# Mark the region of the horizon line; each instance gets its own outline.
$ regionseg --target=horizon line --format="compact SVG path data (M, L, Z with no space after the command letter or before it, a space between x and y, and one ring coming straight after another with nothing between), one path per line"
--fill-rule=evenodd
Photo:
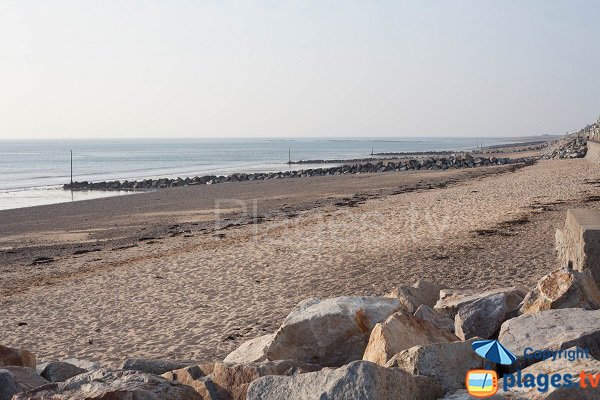
M363 136L294 136L287 137L267 136L260 136L244 137L240 136L222 137L217 137L213 136L209 137L185 136L172 137L166 136L155 136L133 137L126 138L120 137L105 137L67 138L59 137L43 138L39 137L14 139L10 138L0 138L0 142L48 141L80 141L103 140L116 140L120 141L133 140L188 140L192 139L201 140L272 140L279 141L302 140L331 141L340 140L378 140L401 139L499 139L557 137L561 137L575 132L561 134L553 133L505 136L500 135L488 136L474 136L470 135L464 136L431 136L427 135L419 136L377 136L373 137Z

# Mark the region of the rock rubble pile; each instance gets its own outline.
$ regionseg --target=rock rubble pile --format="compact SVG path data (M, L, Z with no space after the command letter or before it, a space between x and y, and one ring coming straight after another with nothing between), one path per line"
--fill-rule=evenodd
M429 282L420 281L413 285L394 288L386 297L343 297L305 300L293 309L276 332L247 341L220 362L200 364L167 360L126 359L118 369L101 368L90 363L53 362L45 365L40 375L36 371L35 356L27 351L0 346L0 399L25 400L86 398L91 399L136 399L211 400L238 399L260 400L299 399L469 399L465 391L465 374L472 369L490 368L490 364L473 352L471 345L475 340L496 338L518 357L515 367L522 368L522 372L539 370L542 360L524 358L526 348L558 350L577 346L591 352L585 365L600 370L600 336L600 293L590 273L560 268L542 278L531 292L518 286L478 291L463 289L451 289ZM496 394L496 399L529 399L534 394L540 399L560 399L569 397L555 397L563 391L557 387L543 393L516 388ZM546 373L566 365L558 363L544 364ZM454 321L454 334L448 330L447 320Z
M585 137L578 134L572 134L549 145L542 153L542 159L558 159L579 158L583 158L587 153L587 141Z

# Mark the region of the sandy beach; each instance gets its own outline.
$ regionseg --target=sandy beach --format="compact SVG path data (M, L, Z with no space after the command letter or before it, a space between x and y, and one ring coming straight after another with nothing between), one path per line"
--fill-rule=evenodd
M493 287L519 284L531 287L541 276L558 267L554 250L554 231L563 223L566 208L600 208L600 167L583 159L541 161L526 167L505 166L415 173L395 172L347 176L332 176L174 188L148 193L0 212L0 312L3 316L0 332L4 345L31 349L41 361L72 357L115 364L129 357L156 357L204 361L220 359L243 341L275 330L292 307L304 298L346 295L384 295L395 285L425 279L460 287Z

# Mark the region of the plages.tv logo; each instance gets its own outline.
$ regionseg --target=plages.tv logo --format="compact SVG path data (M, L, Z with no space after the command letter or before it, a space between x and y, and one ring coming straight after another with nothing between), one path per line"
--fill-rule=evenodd
M479 398L484 398L494 396L500 388L496 371L491 368L491 363L506 365L511 365L515 363L517 357L496 340L482 340L473 342L472 347L475 352L486 360L484 369L471 370L467 372L465 384L469 395ZM577 387L591 389L600 388L600 374L593 374L582 371L574 375L570 373L524 373L520 368L516 372L504 374L501 387L504 392L514 388L534 389L542 394L552 389ZM548 360L555 361L562 358L572 362L581 358L590 358L590 350L576 347L568 350L534 350L526 347L523 356L525 360L535 360L539 361Z
M491 369L487 362L493 363L497 364L510 365L516 361L516 357L497 340L483 340L473 342L472 347L476 354L482 357L487 361L485 364L486 369L471 370L467 372L465 382L468 394L474 397L481 398L491 397L497 393L498 389L498 377L496 371Z

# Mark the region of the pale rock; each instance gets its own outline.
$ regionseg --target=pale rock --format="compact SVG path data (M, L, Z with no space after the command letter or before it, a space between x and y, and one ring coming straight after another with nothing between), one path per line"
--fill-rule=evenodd
M175 400L204 400L192 387L156 376L138 371L115 371L107 369L100 369L78 375L62 383L52 383L33 390L15 395L12 400L64 400L79 399L92 400L96 399L100 400L160 400L164 399Z
M566 309L548 310L533 314L527 314L508 320L502 324L498 340L518 358L517 366L523 367L536 361L533 360L525 361L524 350L528 348L539 350L556 350L565 349L575 346L589 349L591 355L595 357L600 356L600 310L595 311L572 308Z
M600 291L596 285L593 277L590 271L586 270L582 272L575 271L567 268L562 268L554 271L540 279L537 284L535 289L528 293L523 302L520 309L520 313L525 314L529 314L551 309L570 308L582 308L594 310L600 308Z
M398 299L379 297L339 297L322 300L318 299L311 299L303 301L291 311L275 334L273 340L268 346L266 356L268 360L294 359L324 366L339 366L355 360L361 359L366 347L371 331L376 324L383 321L401 307Z
M36 359L35 355L30 352L26 350L7 347L0 344L0 367L5 366L21 366L36 369Z
M177 381L185 385L192 387L200 396L201 400L221 400L218 393L219 389L208 375L212 372L212 365L207 366L201 365L197 365L167 372L161 375L163 378L174 381Z
M440 290L448 288L446 286L426 281L420 280L411 286L399 286L393 289L394 290L385 297L398 298L405 311L412 313L414 313L420 305L425 305L431 307L435 305L440 296Z
M454 320L446 316L439 313L432 308L426 305L420 305L415 312L414 315L416 317L429 322L435 325L441 329L449 332L454 334Z
M455 333L460 339L464 340L476 337L487 339L493 336L498 330L504 321L508 318L510 310L508 304L508 296L504 293L498 293L481 298L464 306L458 310L455 319Z
M262 377L252 382L248 390L247 400L279 400L283 399L306 400L322 399L339 400L345 399L378 400L424 400L437 399L443 395L443 390L435 381L423 376L414 376L402 370L395 368L387 368L365 361L356 361L336 369L326 368L320 371L286 377L280 376L268 376Z
M465 388L465 377L468 370L475 369L483 369L485 360L477 355L472 349L471 345L476 339L466 341L447 343L438 343L412 347L395 355L386 363L386 367L396 367L401 369L414 375L421 375L429 377L440 383L443 388L446 392L451 392Z
M506 287L483 291L467 289L442 289L440 292L440 298L434 306L435 310L453 319L454 319L459 309L483 297L489 296L494 294L503 293L507 295L507 302L509 309L516 310L527 293L527 289L519 286L513 287Z
M380 365L385 365L388 360L397 353L417 345L425 345L425 344L450 342L460 340L456 336L439 328L433 324L415 317L409 313L402 311L390 316L385 322L377 324L372 332L366 349L364 353L363 360L374 362Z
M269 345L273 342L274 334L268 334L247 341L243 343L235 350L228 355L224 360L224 362L231 363L247 363L258 362L266 360L266 355Z

